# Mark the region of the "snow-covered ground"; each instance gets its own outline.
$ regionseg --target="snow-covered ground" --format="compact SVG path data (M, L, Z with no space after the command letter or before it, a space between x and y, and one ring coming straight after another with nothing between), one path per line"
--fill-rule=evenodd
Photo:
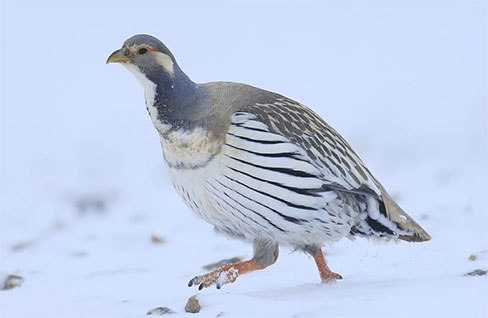
M152 308L166 306L176 312L172 317L188 315L183 308L189 296L196 294L202 306L200 317L488 317L488 276L463 276L476 269L488 270L488 185L487 109L488 105L488 6L486 1L331 1L226 3L222 2L98 1L65 3L58 1L36 2L4 0L1 4L0 211L0 282L13 273L26 279L20 287L0 291L0 317L142 317ZM433 236L431 242L378 244L359 239L354 242L343 240L326 250L330 267L345 278L334 285L321 285L312 258L283 248L278 262L268 269L240 277L235 284L198 291L185 285L192 276L206 272L201 266L234 256L251 257L251 246L219 236L181 202L165 175L158 138L144 109L142 89L129 72L117 65L104 65L107 56L128 37L139 32L153 33L168 45L185 71L196 81L226 80L244 82L282 93L312 107L347 138L373 172L411 215ZM165 239L161 244L150 240L153 235Z

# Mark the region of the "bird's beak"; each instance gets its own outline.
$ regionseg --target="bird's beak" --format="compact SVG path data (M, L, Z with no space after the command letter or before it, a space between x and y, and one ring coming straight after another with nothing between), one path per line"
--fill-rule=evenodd
M113 63L127 63L131 61L130 58L125 55L124 54L122 49L119 49L112 53L108 58L106 62L106 64Z

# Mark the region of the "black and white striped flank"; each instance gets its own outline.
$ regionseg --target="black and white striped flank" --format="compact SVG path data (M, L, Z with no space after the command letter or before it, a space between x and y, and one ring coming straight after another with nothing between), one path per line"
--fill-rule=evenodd
M320 241L335 240L348 235L394 236L403 231L380 210L380 203L377 199L380 191L373 178L349 145L315 114L304 110L301 105L286 105L281 100L274 104L256 105L248 110L235 112L231 118L231 123L221 152L220 173L215 174L206 181L206 190L217 206L231 214L241 222L247 224L257 232L251 234L261 236L269 233L270 237L286 235L289 242L291 233L297 235L297 241L308 236L311 241L320 236Z

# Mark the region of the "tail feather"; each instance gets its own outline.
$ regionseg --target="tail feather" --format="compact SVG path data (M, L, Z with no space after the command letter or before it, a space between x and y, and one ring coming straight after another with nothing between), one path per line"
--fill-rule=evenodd
M386 216L400 228L405 234L401 233L398 237L403 240L413 242L421 242L430 240L431 236L402 209L399 206L392 198L380 183L380 188L382 192L383 203L386 211Z
M367 211L363 214L363 218L351 230L351 235L361 235L370 237L391 238L397 238L411 242L420 242L427 241L431 239L430 235L405 212L401 209L380 183L379 185L381 192L381 198L375 197L367 197Z

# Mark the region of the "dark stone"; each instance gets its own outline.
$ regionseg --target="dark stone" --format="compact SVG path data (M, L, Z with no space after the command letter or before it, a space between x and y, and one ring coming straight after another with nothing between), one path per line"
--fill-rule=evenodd
M175 313L174 311L167 307L158 307L153 309L152 309L147 312L146 315L158 315L171 314Z
M473 271L465 274L464 276L483 276L488 274L488 271L479 269L477 269Z

